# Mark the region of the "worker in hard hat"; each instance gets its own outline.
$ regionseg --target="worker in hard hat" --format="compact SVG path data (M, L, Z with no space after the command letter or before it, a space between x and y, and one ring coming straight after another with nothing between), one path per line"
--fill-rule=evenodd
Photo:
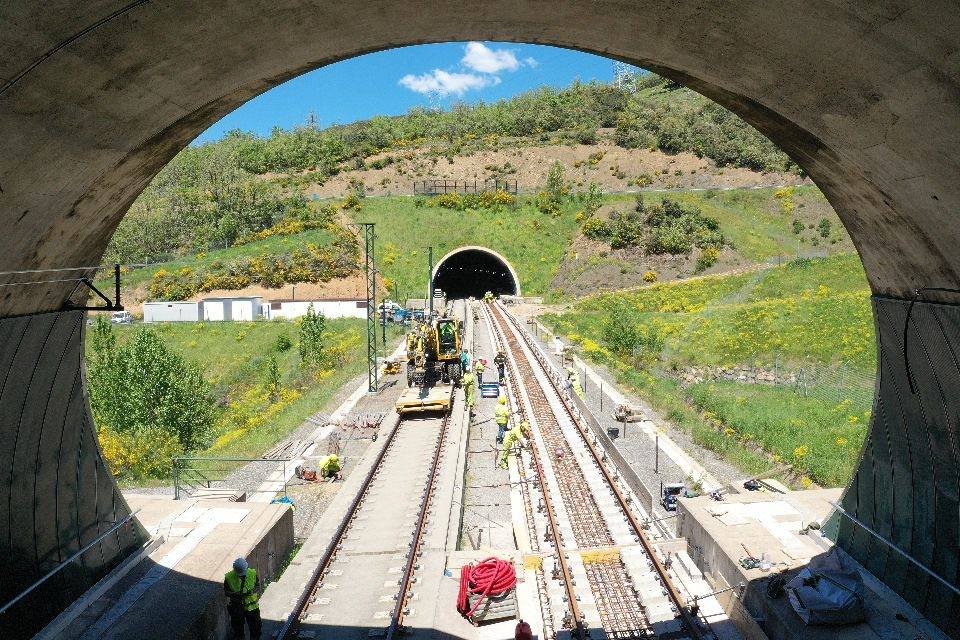
M461 371L464 373L468 372L471 368L471 359L468 349L463 349L460 356L461 364Z
M565 368L567 375L565 387L569 393L574 392L581 398L584 398L584 392L580 383L580 375L578 370L572 365L569 365Z
M472 371L467 370L462 379L465 395L465 400L471 416L474 414L474 408L476 404L476 379Z
M510 410L507 404L507 396L501 395L494 413L495 422L498 426L498 434L496 440L497 444L502 444L509 425Z
M494 300L494 296L492 292L488 291L484 294L484 300L486 303L490 303Z
M233 569L226 573L223 584L224 591L228 601L228 610L234 640L245 640L245 627L250 630L250 640L260 640L262 625L259 606L259 592L261 587L256 570L250 566L245 558L239 557L233 563Z
M497 368L498 372L498 381L501 386L505 383L505 373L506 357L505 353L501 348L498 352L494 359L494 362Z
M320 476L323 478L329 479L331 482L342 479L341 468L342 470L341 460L337 454L330 454L320 460L319 464Z
M519 447L525 442L530 432L530 425L525 419L508 432L503 442L499 465L502 468L507 468L509 455L513 452L514 447Z
M482 359L477 359L474 367L476 374L476 379L478 384L483 384L483 376L485 369L485 361Z

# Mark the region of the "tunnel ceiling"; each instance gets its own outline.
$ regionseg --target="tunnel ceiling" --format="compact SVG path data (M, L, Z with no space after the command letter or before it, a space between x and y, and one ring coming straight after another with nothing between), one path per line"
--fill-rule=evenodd
M450 298L464 298L471 297L480 298L488 291L498 295L518 295L519 286L512 269L502 258L488 250L480 248L468 248L453 252L436 265L434 279L434 289L440 289Z
M874 295L881 340L880 390L863 459L843 505L918 561L907 568L890 548L845 520L839 542L901 594L906 594L941 627L960 635L960 599L917 566L933 570L947 583L958 585L960 409L958 320L949 294L923 293L940 305L917 304L916 321L904 332L903 304L921 287L957 287L960 280L960 153L960 15L955 0L846 2L831 0L745 0L735 3L662 0L482 0L466 11L457 0L358 1L232 0L143 2L50 0L0 3L0 186L0 271L97 265L124 212L157 172L197 135L236 107L290 78L338 60L401 45L457 40L515 41L571 47L627 61L683 83L737 113L788 153L822 189L857 245ZM42 501L14 498L32 527L24 527L7 511L0 512L0 556L5 576L16 575L18 583L37 578L99 529L127 513L96 447L82 385L67 388L71 372L55 354L78 354L76 370L83 379L78 333L58 330L76 320L58 312L75 283L31 273L30 285L0 288L0 357L15 359L4 381L0 451L5 452L6 488L58 486L60 460L50 455L48 419L60 423L58 398L73 398L57 429L66 443L83 442L75 462L77 507L62 515ZM76 593L131 548L122 543L87 570L63 572L62 593ZM51 612L51 599L26 604L34 625ZM52 312L22 328L15 319ZM904 381L907 361L913 362L914 388ZM34 530L59 532L59 538L36 539Z

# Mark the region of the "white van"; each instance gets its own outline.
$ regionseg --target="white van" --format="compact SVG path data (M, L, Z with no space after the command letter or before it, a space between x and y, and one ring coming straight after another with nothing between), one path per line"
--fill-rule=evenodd
M117 312L113 312L111 320L112 324L133 324L133 318L129 311L118 311Z

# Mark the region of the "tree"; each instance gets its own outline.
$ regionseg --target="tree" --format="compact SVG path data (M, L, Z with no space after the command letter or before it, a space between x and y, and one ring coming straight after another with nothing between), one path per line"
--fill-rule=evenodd
M216 408L209 386L197 365L187 362L177 353L167 347L160 336L153 329L138 329L129 341L120 346L108 321L102 318L95 325L91 339L92 356L90 360L89 385L92 410L107 454L107 442L115 454L114 460L124 460L126 468L119 470L137 475L153 475L170 468L170 456L206 447L216 416Z
M306 316L301 317L299 329L299 349L301 364L308 366L320 366L324 361L325 319L323 315L316 313L312 304L309 304Z

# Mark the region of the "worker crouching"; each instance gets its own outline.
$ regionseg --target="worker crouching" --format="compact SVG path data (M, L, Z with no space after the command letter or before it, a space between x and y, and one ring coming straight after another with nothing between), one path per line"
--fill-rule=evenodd
M256 570L248 565L247 561L243 558L237 558L233 564L233 569L226 574L223 583L225 593L228 599L228 611L234 640L245 640L245 627L249 629L251 640L260 640L262 625L259 607L259 591L261 587Z
M530 433L530 426L528 422L524 420L506 434L503 444L499 465L502 468L507 468L508 464L508 459L516 446L518 448L524 444Z

